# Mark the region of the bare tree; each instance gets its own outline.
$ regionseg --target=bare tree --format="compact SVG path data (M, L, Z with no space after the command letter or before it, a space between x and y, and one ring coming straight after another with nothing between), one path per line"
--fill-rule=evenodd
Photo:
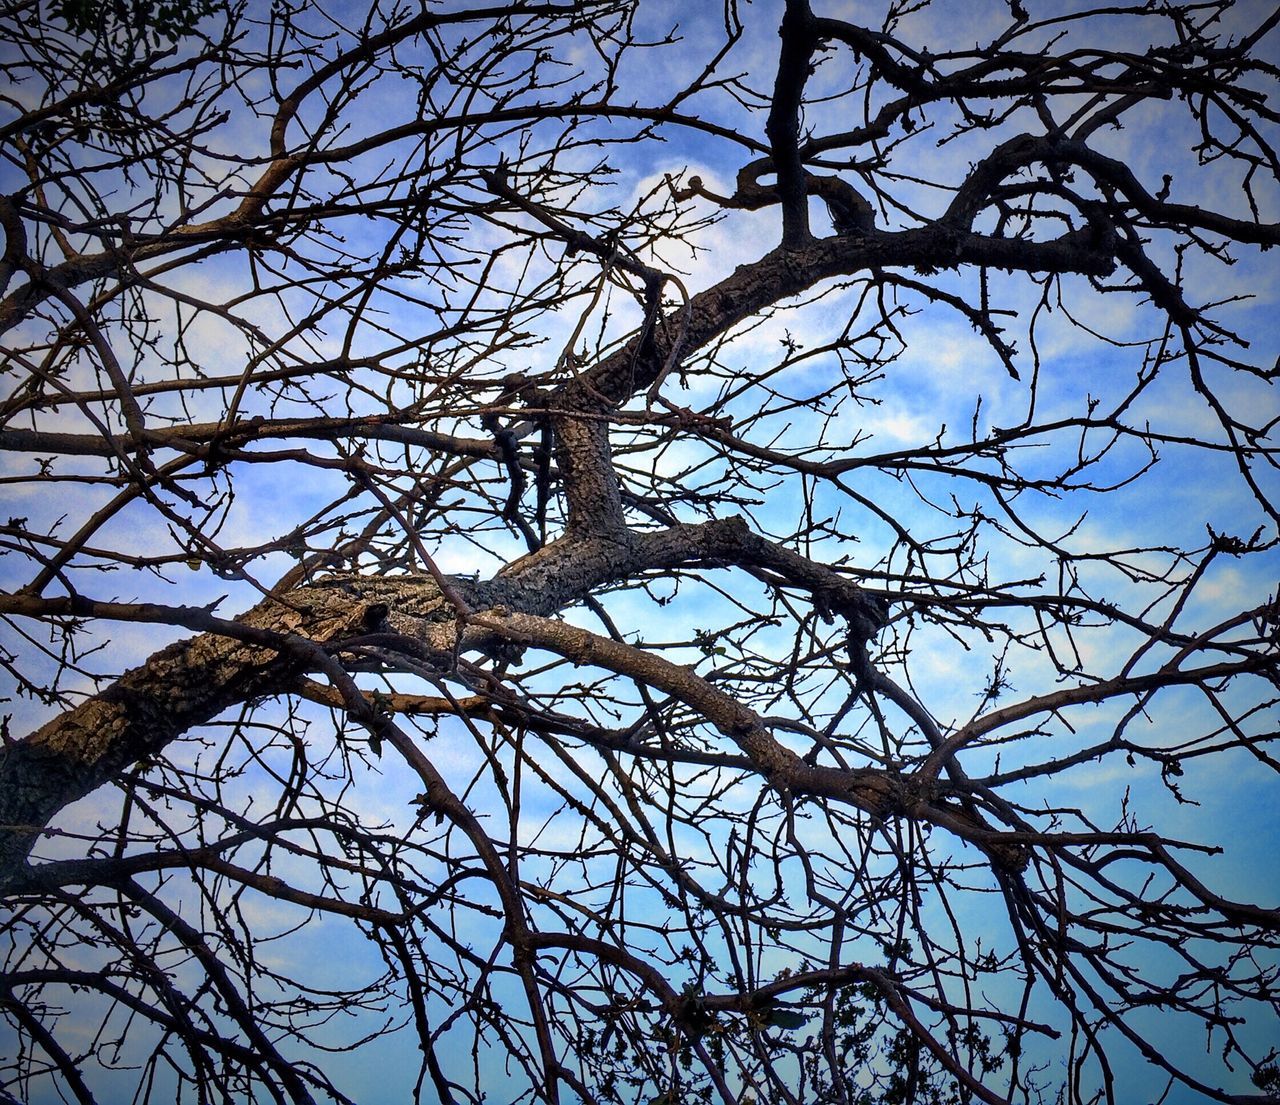
M0 874L4 897L0 1096L9 1101L372 1101L363 1055L383 1065L385 1100L650 1102L1276 1101L1280 912L1264 846L1277 768L1275 281L1261 254L1279 242L1275 10L1228 0L1119 4L889 2L870 24L823 0L704 7L623 0L322 7L321 0L226 6L19 0L5 8L0 287L4 348L3 660L11 698L0 759Z

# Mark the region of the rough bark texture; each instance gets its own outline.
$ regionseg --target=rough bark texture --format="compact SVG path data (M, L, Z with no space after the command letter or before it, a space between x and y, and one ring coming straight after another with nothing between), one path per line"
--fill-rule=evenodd
M0 752L0 852L6 873L15 870L54 814L228 708L261 697L291 692L301 674L316 670L316 650L339 653L344 642L387 629L403 635L407 646L448 661L460 648L483 649L494 637L482 618L493 606L543 618L576 604L605 582L692 564L732 565L772 570L813 593L866 637L883 617L878 605L843 577L760 539L738 517L704 525L683 525L653 534L579 537L571 535L512 564L492 581L449 580L465 607L460 612L431 576L333 577L268 598L235 620L230 631L243 630L242 638L209 633L169 646L92 698Z

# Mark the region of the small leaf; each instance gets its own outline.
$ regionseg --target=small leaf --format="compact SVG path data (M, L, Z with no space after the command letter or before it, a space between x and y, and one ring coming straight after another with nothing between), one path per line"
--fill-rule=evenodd
M802 1012L782 1009L770 1010L764 1021L769 1026L791 1031L801 1029L808 1023L808 1015Z

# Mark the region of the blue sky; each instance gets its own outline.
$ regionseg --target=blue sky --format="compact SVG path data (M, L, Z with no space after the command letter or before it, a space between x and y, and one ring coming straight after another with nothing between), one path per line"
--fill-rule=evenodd
M1021 276L993 280L993 294L1018 315L1009 327L1022 353L1022 381L1014 381L959 314L903 292L900 354L881 379L860 385L825 429L824 442L836 455L868 455L966 441L981 397L977 428L1015 425L1027 414L1030 341L1039 291ZM1179 784L1199 805L1180 805L1149 764L1089 763L1020 790L1018 801L1078 806L1108 826L1126 795L1141 818L1176 836L1220 844L1227 850L1203 868L1225 895L1276 905L1276 777L1241 752L1193 763ZM1073 549L1204 545L1206 527L1243 537L1269 524L1225 457L1170 444L1142 480L1109 495L1023 496L1017 506ZM1157 335L1153 314L1129 295L1093 295L1080 280L1062 281L1062 296L1075 316L1126 347L1107 346L1071 325L1055 291L1036 318L1035 346L1042 358L1036 411L1046 419L1092 397L1105 409L1131 388L1148 343ZM670 401L700 410L733 378L779 363L788 339L812 350L834 337L847 323L861 289L830 289L812 305L788 304L717 351L718 365L693 361L686 387L673 377L663 389ZM699 175L714 192L728 192L745 155L739 144L669 127L664 144L620 145L607 151L613 176L588 189L575 202L582 211L660 203L665 174ZM220 542L249 546L278 537L341 494L342 477L296 463L239 466ZM944 725L963 722L980 706L979 694L993 662L978 633L921 627L906 669L889 663ZM1229 172L1200 170L1186 127L1152 117L1100 137L1099 144L1149 181L1173 173L1174 198L1241 213ZM1271 256L1241 252L1233 268L1187 254L1188 270L1204 301L1248 293L1248 302L1228 305L1216 313L1252 341L1250 362L1270 367L1280 354ZM1001 517L989 491L946 470L915 475L915 491L893 470L858 468L846 480L849 490L889 512L916 535L944 535L961 523L946 512L952 495ZM681 84L721 34L719 9L661 2L644 7L638 31L681 27L683 44L648 56L618 74L650 98ZM697 256L669 243L660 257L697 293L777 243L776 214L735 212L697 232ZM629 590L606 605L627 634L675 640L685 627L715 626L741 616L710 585L686 582L669 606ZM1275 593L1280 564L1275 555L1219 558L1179 617L1183 629L1204 628ZM815 555L871 571L903 567L883 520L849 494L827 486L814 497L813 510L839 520L839 534L814 543ZM219 613L233 613L254 602L253 589L179 564L155 574L119 571L87 585L95 597L203 603L226 595ZM426 277L388 283L372 299L356 352L386 349L434 327L441 288ZM1194 395L1182 364L1171 364L1126 415L1132 425L1221 439L1205 404ZM73 531L109 493L71 484L11 483L4 490L6 513ZM369 948L356 937L310 926L272 947L289 964L318 962L341 973L376 970ZM1043 733L1000 749L1003 766L1038 757L1044 741L1085 748L1106 734L1130 704L1079 708ZM1133 740L1179 742L1195 728L1215 724L1201 695L1177 690L1156 700L1129 728ZM896 155L915 176L948 178L1026 120L940 147L927 134ZM409 1035L385 1035L349 1064L351 1091L363 1102L405 1100L388 1074L416 1064L399 1062ZM488 574L519 553L523 544L512 534L488 531L481 548L448 532L430 533L430 552L444 570ZM742 7L745 33L724 72L750 72L752 85L766 92L772 83L777 3ZM362 772L352 800L368 818L407 827L415 788L385 760ZM583 315L544 312L531 321L545 341L531 350L495 351L482 363L498 378L505 370L551 369ZM906 22L937 43L967 42L1007 16L1006 6L940 4ZM94 545L161 552L180 547L166 521L138 502L95 535ZM587 314L579 336L593 353L631 330L640 309L617 289L595 302L584 292L575 306ZM806 522L798 480L757 493L748 514L758 528L786 539ZM990 531L984 549L993 579L1032 579L1057 565L1045 552ZM244 337L208 313L190 333L209 372L234 372L243 364ZM202 265L171 284L215 300L232 300L249 279L239 257ZM110 649L91 663L102 672L139 662L167 638L158 627L109 626ZM461 791L486 762L467 731L453 723L430 747ZM1080 636L1087 672L1113 672L1138 642L1130 630L1110 626ZM1082 565L1090 591L1133 613L1154 601L1153 593L1110 567ZM1052 688L1057 677L1042 652L1014 648L1006 659L1014 696ZM1272 386L1255 380L1220 380L1220 393L1234 410L1256 417L1280 413ZM830 356L786 366L772 380L782 388L810 394L839 381L839 367ZM399 118L413 107L402 88L374 89L352 111L352 138L370 119ZM786 446L813 440L813 419L780 411L756 426L756 439ZM287 310L305 310L307 295L248 303L240 313L270 335L290 327ZM1041 440L1019 457L1020 469L1035 476L1069 463L1076 443L1065 437ZM706 113L762 141L763 118L712 92L698 102ZM498 274L527 287L559 261L554 247L498 262ZM548 789L530 781L520 829L532 836L543 829L557 802ZM1000 911L986 894L967 895L961 918L974 932L1000 931ZM219 131L227 149L261 148L263 123L237 116ZM668 475L713 452L703 443L679 442L655 462ZM314 414L339 386L330 383L280 404L277 413ZM65 813L62 824L86 826L102 815L112 799L97 795ZM332 724L323 711L305 706L309 740L320 750L333 743ZM15 733L49 714L29 699L13 699ZM497 251L506 232L491 225L473 225L471 248ZM388 233L382 224L343 226L353 250ZM2 644L44 675L49 667L6 628ZM22 585L31 565L10 554L0 566L5 585ZM285 927L290 910L267 901L254 902L260 923ZM255 577L268 584L288 566L282 553L258 559ZM1143 461L1132 445L1118 448L1108 473L1127 473ZM841 125L840 109L808 109L806 122L820 130ZM847 55L835 54L814 87L844 81ZM33 472L30 456L0 454L0 475ZM945 193L904 183L900 192L929 206L945 202ZM764 409L767 398L750 391L730 409L742 418ZM321 356L337 351L344 336L335 325L315 337ZM940 277L940 285L973 296L972 272ZM351 168L372 178L391 154L368 154ZM495 1098L508 1091L492 1056L482 1056ZM618 136L625 124L583 124L578 136ZM1230 14L1244 25L1264 14L1265 4L1242 3ZM220 417L220 398L196 401L192 418ZM721 488L725 466L716 460L697 477ZM752 643L781 649L791 640L785 628ZM1141 1086L1141 1060L1131 1054L1119 1064ZM1111 41L1126 41L1137 25L1116 20ZM719 583L744 596L755 585L736 576ZM184 416L176 403L157 401L149 414ZM1262 194L1265 218L1278 215L1275 191ZM691 649L675 654L683 663L715 664ZM270 413L263 400L250 396L243 414ZM58 472L95 471L95 462L69 462ZM58 429L80 428L68 408L59 414ZM829 5L859 19L868 4ZM1165 1101L1190 1105L1199 1099L1176 1089ZM1280 483L1259 465L1259 478L1273 495ZM1264 1048L1274 1026L1249 1026ZM75 848L71 841L50 840L45 854ZM1162 553L1134 555L1134 564L1159 564ZM601 155L589 145L574 157L586 164ZM477 785L476 802L494 801L487 783ZM250 774L242 802L265 780ZM89 690L89 679L72 679L69 690ZM567 616L598 626L584 610ZM1179 1051L1203 1042L1177 1037Z

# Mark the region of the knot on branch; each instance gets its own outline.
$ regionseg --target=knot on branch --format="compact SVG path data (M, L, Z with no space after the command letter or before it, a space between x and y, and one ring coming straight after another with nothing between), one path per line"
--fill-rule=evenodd
M1021 875L1029 865L1031 857L1031 850L1027 845L1011 840L997 839L988 844L984 850L997 868L1010 874Z
M883 598L867 594L853 587L815 591L813 598L816 611L824 621L830 621L834 615L846 620L851 637L860 642L872 640L888 622L888 604Z
M759 178L775 172L773 159L765 157L750 162L737 173L734 195L727 196L714 192L706 186L700 176L690 176L685 187L678 186L668 177L673 197L677 199L704 198L724 208L743 210L758 210L780 203L781 198L777 184L763 184ZM825 203L837 236L861 236L875 230L875 211L871 203L846 180L838 176L820 175L805 171L801 177L805 194L819 197Z

